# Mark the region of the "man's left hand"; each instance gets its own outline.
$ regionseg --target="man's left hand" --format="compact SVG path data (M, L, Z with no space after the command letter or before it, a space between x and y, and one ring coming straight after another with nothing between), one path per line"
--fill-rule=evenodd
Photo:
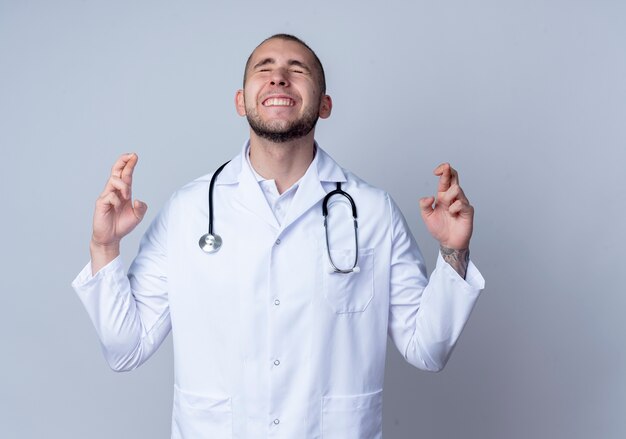
M422 217L431 235L438 240L442 248L457 250L468 249L473 227L474 208L470 204L459 184L459 177L457 171L452 168L449 163L443 163L433 170L439 178L436 202L434 197L424 197L419 200Z

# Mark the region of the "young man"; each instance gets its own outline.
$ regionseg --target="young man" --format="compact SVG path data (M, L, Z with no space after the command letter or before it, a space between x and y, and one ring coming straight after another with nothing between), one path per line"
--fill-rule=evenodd
M172 329L176 364L172 432L172 438L380 438L382 433L382 394L387 334L410 363L424 370L439 371L444 366L485 282L468 257L474 211L458 184L458 174L446 163L434 169L439 181L437 200L430 196L420 200L422 216L431 234L440 242L441 250L435 270L428 281L422 256L399 209L385 191L372 187L335 163L313 140L317 119L330 117L333 100L326 94L323 68L314 52L296 37L280 34L266 39L251 54L245 69L244 88L235 94L236 111L250 122L250 138L240 153L220 173L199 178L175 193L150 226L127 275L119 258L119 241L140 222L148 206L131 198L132 174L138 158L135 154L121 155L95 208L90 262L73 283L96 328L111 368L120 371L135 369L149 358ZM218 241L198 239L206 233L209 214L208 192L212 198L212 233L221 235Z

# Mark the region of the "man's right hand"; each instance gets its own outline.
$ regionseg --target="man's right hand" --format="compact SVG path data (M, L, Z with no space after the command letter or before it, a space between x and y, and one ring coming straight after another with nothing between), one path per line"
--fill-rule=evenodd
M136 199L132 202L132 174L139 157L134 153L122 155L113 166L111 175L103 191L97 200L93 220L93 232L90 246L92 269L93 275L119 255L119 246L121 239L133 230L143 218L147 210L146 204Z

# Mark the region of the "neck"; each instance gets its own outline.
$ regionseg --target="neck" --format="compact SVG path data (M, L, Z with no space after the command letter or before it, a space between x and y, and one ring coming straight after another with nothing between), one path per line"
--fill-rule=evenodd
M274 143L265 139L261 138L251 131L250 136L250 161L255 171L264 178L275 180L278 190L281 194L290 187L303 176L314 158L314 142L313 131L306 136L289 142L281 143Z

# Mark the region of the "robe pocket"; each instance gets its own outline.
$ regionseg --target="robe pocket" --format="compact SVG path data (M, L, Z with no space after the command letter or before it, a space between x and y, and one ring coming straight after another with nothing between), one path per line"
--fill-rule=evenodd
M172 433L172 439L232 439L232 417L231 398L227 397L222 398L195 394L184 391L175 385L174 394Z
M322 400L322 439L382 439L382 389L372 393L347 396L324 396Z
M374 249L359 249L357 266L360 268L360 272L342 273L331 272L331 264L327 259L323 277L323 287L325 298L335 312L339 314L363 312L372 300L374 293L374 276L373 272L374 262ZM330 252L334 264L341 269L353 267L354 259L354 249L346 250L335 249Z

